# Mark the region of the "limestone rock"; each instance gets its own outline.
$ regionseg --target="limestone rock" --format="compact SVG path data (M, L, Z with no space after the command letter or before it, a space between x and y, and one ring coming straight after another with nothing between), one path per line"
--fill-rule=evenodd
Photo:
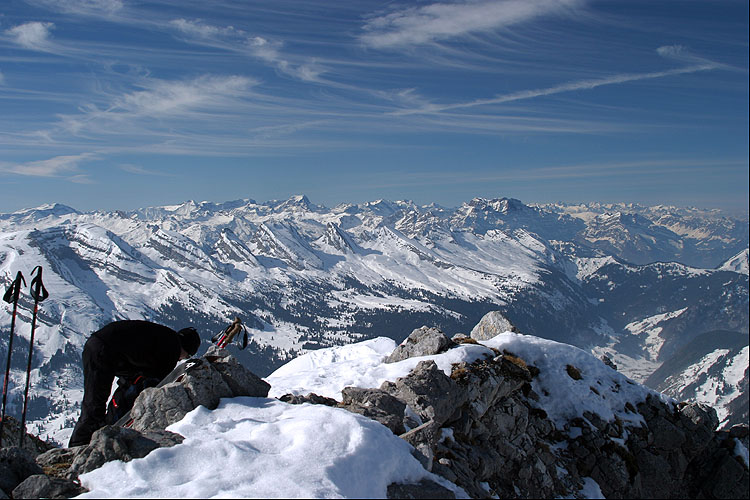
M342 390L342 407L352 412L360 414L379 422L387 427L396 435L402 434L405 430L404 425L404 415L406 404L385 391L381 389L365 389L354 387L347 387Z
M472 330L470 334L470 337L476 340L487 340L507 331L518 332L518 330L503 314L498 311L493 311L486 314Z
M419 483L411 484L407 484L393 483L387 487L387 499L456 499L455 494L450 490L431 480L423 479Z
M438 329L425 326L413 331L385 360L386 363L392 363L413 357L423 356L437 354L446 350L454 345L451 339Z
M147 388L138 396L131 411L131 417L133 421L131 428L136 430L159 429L164 429L168 426L180 420L195 407L185 387L179 381L159 388Z
M160 430L180 420L189 412L198 406L203 406L211 410L217 407L221 398L245 396L254 397L266 397L270 389L270 385L245 368L231 355L226 350L212 347L203 358L207 361L187 372L178 380L159 388L145 389L137 398L131 411L133 422L131 428L138 430Z
M36 457L36 462L43 470L46 475L59 478L67 478L67 474L76 456L86 446L78 446L70 448L54 448Z
M340 404L334 399L323 396L313 393L309 393L304 396L300 395L286 394L277 399L290 404L302 404L306 403L313 404L320 404L332 407L336 407Z
M43 473L42 469L37 465L31 452L27 450L16 447L0 448L0 490L10 496L13 490L22 482L30 476Z
M12 493L12 498L18 498L31 499L36 498L65 499L74 497L88 491L76 482L69 480L51 477L43 474L37 474L29 477L16 487Z
M66 475L70 479L75 479L81 474L97 469L107 462L115 460L129 461L136 458L143 458L156 448L173 446L182 442L184 438L180 435L163 430L151 431L142 433L132 429L114 426L105 426L94 433L90 443L78 450Z
M457 408L461 406L466 400L467 394L452 379L444 374L437 366L435 362L431 361L422 361L405 377L398 378L393 386L388 386L392 396L404 402L424 421L433 420L441 425L453 415Z
M2 443L3 447L20 447L21 426L19 421L10 415L6 415L5 418L2 431ZM43 441L38 437L25 432L22 447L34 456L54 448L54 445Z
M428 471L432 471L434 460L434 454L433 449L438 442L441 436L440 425L432 419L407 432L399 436L414 447L415 451L414 455Z
M231 391L233 397L267 397L271 385L240 364L236 358L230 355L226 349L222 349L212 345L204 356L219 373Z
M204 406L209 409L213 409L217 407L221 398L233 396L232 390L226 382L219 371L210 363L204 363L185 374L184 379L180 382L184 387L191 401L194 408L198 406Z

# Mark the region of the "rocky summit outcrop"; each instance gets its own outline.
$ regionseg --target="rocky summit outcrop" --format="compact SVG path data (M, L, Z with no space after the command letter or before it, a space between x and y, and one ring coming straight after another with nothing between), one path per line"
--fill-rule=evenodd
M183 436L165 430L167 426L180 420L189 412L201 405L211 409L216 408L223 397L267 397L270 385L245 368L223 348L211 347L198 364L175 381L161 387L145 389L137 398L131 411L131 427L106 426L96 431L88 445L70 448L56 448L28 439L29 444L23 450L17 447L3 448L0 452L0 491L11 498L69 498L85 491L77 481L78 476L96 469L113 460L127 461L144 457L157 448L173 446L182 442Z
M455 345L453 341L437 328L424 326L413 331L385 360L386 363L392 363L413 357L423 356L437 354L446 350L450 347Z
M335 406L376 420L413 446L413 455L430 471L460 486L471 498L581 498L591 494L594 482L605 498L746 498L748 491L748 465L737 454L738 447L748 447L748 425L739 425L717 433L718 419L713 408L700 404L677 403L652 393L641 401L626 402L621 410L629 417L605 417L588 410L563 422L548 415L542 403L549 394L535 393L534 385L545 373L511 352L472 346L487 353L473 362L454 363L448 375L432 360L420 360L408 374L375 388L344 387L341 402L315 394L282 396L280 400L294 404L308 403ZM0 498L68 498L84 491L76 478L112 460L128 461L145 456L155 449L180 444L183 436L164 430L200 404L212 410L222 397L250 396L267 397L270 386L250 372L224 350L211 348L201 363L170 384L145 390L134 403L131 428L106 426L96 432L87 446L32 451L15 447L0 450ZM417 328L388 359L392 361L441 353L462 343L477 344L476 339L458 335L452 341L436 328ZM425 479L413 484L389 484L387 498L454 498L454 493L435 481ZM562 376L581 381L582 370L572 362L560 368Z
M739 425L728 431L716 432L718 420L714 409L701 404L673 403L650 395L635 407L628 403L625 410L635 416L630 423L617 418L608 422L596 413L586 412L558 427L537 403L540 399L530 384L540 371L510 352L496 352L494 357L473 362L455 364L449 377L431 361L422 361L405 377L383 384L379 390L366 391L367 397L354 398L346 395L343 407L366 415L374 394L386 393L405 405L405 411L395 402L378 405L377 418L397 433L402 427L395 422L400 416L406 432L400 436L414 446L416 455L428 469L459 485L473 498L528 498L579 497L589 478L596 482L605 498L746 498L748 491L748 466L734 452L738 441L748 446L748 425ZM581 375L575 366L567 365L566 370L571 379ZM408 488L410 498L428 498L418 495L419 489ZM364 394L361 389L346 388L344 394ZM389 489L389 496L396 499L403 492ZM420 352L420 345L412 345L413 352Z
M215 409L221 398L246 396L257 397L266 397L271 386L245 368L224 349L212 346L202 358L208 362L199 365L185 374L182 379L158 388L147 389L137 398L131 411L132 429L143 431L164 429L171 424L179 421L189 412L198 406L203 406L209 409Z
M485 315L470 333L470 337L476 340L487 340L507 331L514 332L518 332L518 330L511 321L498 311L491 311Z
M607 420L590 410L561 424L549 418L532 386L541 371L512 353L495 351L493 356L470 363L455 363L449 376L432 361L420 361L408 375L374 389L344 388L342 403L315 395L287 397L287 401L335 405L377 420L414 446L414 454L428 470L459 485L473 498L583 498L594 481L605 498L747 498L748 488L748 467L735 451L739 442L748 447L748 425L742 425L717 433L718 419L713 408L700 404L677 403L650 395L634 405L627 402L622 410L631 418ZM406 350L416 356L436 354L457 344L435 341L439 330L425 327L414 332L387 360L404 359ZM390 485L388 498L435 498L445 493L437 483ZM582 378L580 369L569 363L562 371L576 381ZM469 337L453 337L457 343L477 343ZM504 324L497 332L511 330Z

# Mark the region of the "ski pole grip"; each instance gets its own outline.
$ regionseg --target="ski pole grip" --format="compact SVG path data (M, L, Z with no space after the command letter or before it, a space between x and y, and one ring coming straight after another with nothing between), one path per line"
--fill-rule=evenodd
M10 286L5 293L2 299L8 303L12 303L17 302L20 293L21 287L21 283L26 287L26 282L21 272L22 271L18 271L16 277L12 282Z
M32 276L38 269L38 274L31 281L31 293L36 302L41 302L48 298L49 293L44 285L42 281L42 266L36 266L32 272Z

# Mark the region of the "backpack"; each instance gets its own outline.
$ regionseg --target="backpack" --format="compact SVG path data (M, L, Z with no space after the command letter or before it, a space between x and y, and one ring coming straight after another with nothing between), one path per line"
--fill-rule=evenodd
M146 388L153 387L159 383L159 378L150 378L140 375L133 379L118 379L118 387L115 391L107 407L105 422L108 425L113 425L128 412L130 411L138 395Z

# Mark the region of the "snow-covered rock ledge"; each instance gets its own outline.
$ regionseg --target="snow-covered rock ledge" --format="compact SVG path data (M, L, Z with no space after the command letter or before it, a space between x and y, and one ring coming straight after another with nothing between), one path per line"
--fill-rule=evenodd
M636 383L579 348L508 331L483 341L457 334L452 340L435 328L418 329L399 347L386 338L311 352L288 363L265 379L270 389L241 366L226 352L209 352L207 370L189 375L176 386L147 390L135 404L141 414L137 430L107 427L96 433L89 447L58 449L41 454L25 473L31 477L11 491L14 497L64 498L77 493L75 478L88 490L82 497L196 497L371 498L502 497L535 498L744 498L748 490L747 425L716 433L717 415L711 407L678 403Z
M415 331L396 351L408 348L416 356L392 363L381 362L397 347L387 339L378 339L349 346L319 351L297 358L268 377L272 395L293 394L298 401L316 401L320 397L334 398L340 406L369 416L396 430L397 415L389 414L384 395L406 404L400 419L405 432L400 436L414 446L426 468L459 485L472 497L544 498L604 496L608 498L744 498L748 485L747 465L742 456L747 446L747 425L716 433L718 421L714 409L703 405L678 403L631 380L577 347L507 331L485 341L457 335L452 342L439 342L425 334L432 328ZM341 389L347 386L369 388L366 392ZM438 345L448 346L439 352L434 352ZM311 388L316 394L303 396Z

